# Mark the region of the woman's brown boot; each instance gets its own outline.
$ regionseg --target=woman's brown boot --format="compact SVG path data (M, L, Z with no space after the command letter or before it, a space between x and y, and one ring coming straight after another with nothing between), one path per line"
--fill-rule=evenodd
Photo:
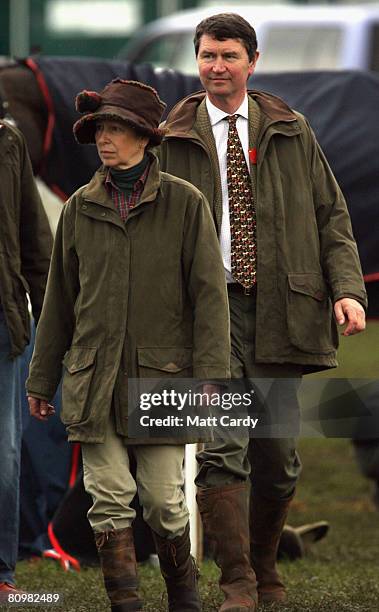
M168 608L169 612L201 612L201 603L197 583L198 577L198 573L195 561L190 554L190 547L189 526L188 523L182 536L171 539L164 538L152 531L160 564L161 572L166 584L168 599Z
M138 594L138 586L137 569L132 528L128 528L95 533L95 540L98 552L106 590L111 603L111 608L112 612L136 612L142 610L143 603Z

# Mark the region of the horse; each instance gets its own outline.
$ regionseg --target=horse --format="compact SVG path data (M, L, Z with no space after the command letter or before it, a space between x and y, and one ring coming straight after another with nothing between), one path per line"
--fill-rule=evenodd
M48 119L48 112L34 74L27 66L13 60L7 60L0 63L0 116L9 120L13 120L25 136L34 171L37 175L43 156L43 137L45 133Z

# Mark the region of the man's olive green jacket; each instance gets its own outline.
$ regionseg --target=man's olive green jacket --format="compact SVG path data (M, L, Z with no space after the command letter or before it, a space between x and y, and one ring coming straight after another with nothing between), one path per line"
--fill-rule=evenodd
M338 334L333 314L333 303L344 296L354 298L366 307L366 294L357 249L345 200L309 125L302 115L292 110L279 98L263 92L249 91L249 120L252 187L256 202L257 234L257 294L256 361L260 363L292 363L304 365L304 372L337 366L336 351L338 344ZM189 96L177 104L168 115L165 125L167 132L159 151L162 169L189 181L201 190L208 200L218 233L221 227L222 211L221 190L217 158L211 127L205 105L205 91ZM257 125L254 138L253 123Z
M159 171L158 161L154 157L140 201L129 213L126 223L122 221L104 185L106 169L100 168L87 186L80 188L65 205L57 230L45 299L39 324L27 388L29 394L44 399L52 399L61 376L62 360L64 367L62 420L67 426L70 441L103 442L112 404L115 411L116 428L120 435L128 436L127 391L128 378L187 378L211 379L229 377L230 348L227 295L223 269L216 232L205 198L196 188L182 180ZM178 443L172 437L167 443Z
M43 208L33 175L30 159L23 136L17 129L5 122L0 121L0 294L0 299L11 343L11 359L21 354L30 340L30 320L27 303L27 294L29 294L34 318L38 320L41 311L49 266L52 243L52 236L47 217Z

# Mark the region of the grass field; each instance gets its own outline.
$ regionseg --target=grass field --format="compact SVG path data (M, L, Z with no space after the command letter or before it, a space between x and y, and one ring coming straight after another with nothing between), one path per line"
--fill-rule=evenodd
M330 533L326 539L315 545L310 554L303 560L292 563L280 562L280 568L288 586L289 594L288 605L281 608L281 612L377 612L379 608L379 587L378 562L379 552L378 529L378 514L371 500L371 484L360 476L356 467L351 445L348 440L314 438L301 440L300 449L304 468L296 499L291 510L290 523L295 525L314 520L325 519L331 522ZM18 563L17 578L19 586L33 592L60 592L64 597L63 607L38 607L44 610L63 610L67 612L105 612L109 610L99 571L92 568L83 570L79 573L65 573L54 562L42 561L36 563ZM147 612L162 612L167 609L162 595L163 586L158 570L151 567L140 567L141 587ZM219 600L217 585L218 571L212 562L205 562L202 567L202 575L200 585L205 612L216 612ZM39 609L28 605L23 610ZM4 610L16 609L3 606Z

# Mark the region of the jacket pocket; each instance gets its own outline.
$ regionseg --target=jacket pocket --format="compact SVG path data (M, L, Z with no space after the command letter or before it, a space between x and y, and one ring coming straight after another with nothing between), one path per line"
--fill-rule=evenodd
M193 368L192 367L192 347L142 347L137 349L138 369L138 374L140 378L163 378L174 377L187 378L192 377Z
M296 273L288 275L287 310L287 320L290 342L298 348L306 352L316 354L327 354L335 351L338 344L338 336L333 315L332 305L325 282L321 274L315 273Z
M64 355L63 364L65 368L62 386L62 404L61 418L64 424L78 423L84 419L89 391L95 368L95 361L97 348L93 347L84 347L74 346Z

